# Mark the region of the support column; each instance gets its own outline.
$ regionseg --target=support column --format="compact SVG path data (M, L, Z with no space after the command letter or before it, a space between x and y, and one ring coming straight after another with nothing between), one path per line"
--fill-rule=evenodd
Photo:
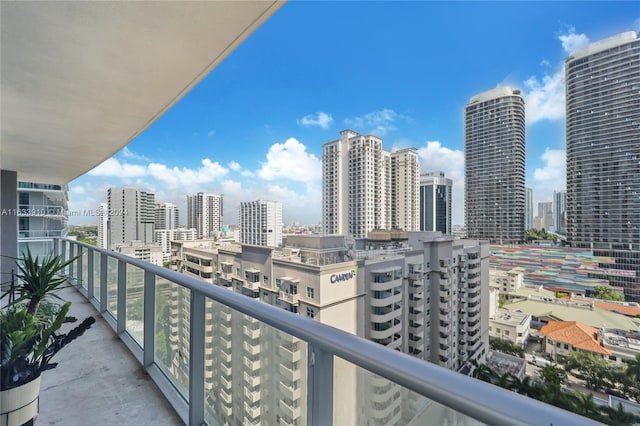
M17 213L18 207L17 184L17 172L6 170L0 170L0 274L0 283L4 283L10 281L11 277L11 272L16 270L15 261L5 256L18 257L18 218Z

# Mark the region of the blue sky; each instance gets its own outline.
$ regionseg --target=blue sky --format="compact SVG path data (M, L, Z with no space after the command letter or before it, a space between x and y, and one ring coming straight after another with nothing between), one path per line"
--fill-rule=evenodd
M118 154L70 184L70 210L94 209L106 199L106 189L111 186L133 186L156 193L156 200L177 203L185 217L185 195L201 191L225 194L224 222L237 224L239 202L262 198L282 201L284 222L317 223L321 220L321 145L337 138L344 128L383 137L383 146L390 150L413 146L419 150L422 171L441 170L454 180L453 224L464 223L464 158L463 109L473 95L505 83L518 88L525 94L527 121L527 186L533 187L535 201L551 201L553 190L565 188L564 80L563 65L568 53L589 43L628 30L640 31L640 8L635 2L288 2L181 101ZM86 223L89 217L72 217L70 223Z

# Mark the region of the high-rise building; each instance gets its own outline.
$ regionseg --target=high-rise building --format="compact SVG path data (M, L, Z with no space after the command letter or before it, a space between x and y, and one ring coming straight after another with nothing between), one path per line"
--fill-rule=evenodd
M155 222L155 229L175 229L179 227L179 211L178 207L174 204L170 203L157 203L154 208Z
M525 230L533 228L533 217L534 219L533 210L533 192L532 188L526 188L525 211Z
M123 245L128 244L132 241L139 241L145 244L153 243L155 193L141 191L135 188L108 188L108 247L113 250L119 245Z
M391 152L390 158L391 162L391 224L392 228L401 229L407 231L418 231L420 226L419 202L420 198L420 168L418 152L415 148L409 148Z
M68 185L26 182L18 181L17 196L18 206L17 210L18 222L18 252L24 252L28 246L32 255L41 257L53 254L53 237L66 237L68 232L67 224L68 218ZM84 212L75 212L79 215Z
M97 230L97 246L101 248L108 249L108 223L109 219L108 212L108 203L101 203L98 209L97 214L98 221Z
M241 202L239 210L240 236L240 242L244 244L258 245L272 247L278 247L282 245L282 239L283 235L282 230L282 204L278 201L257 200L249 202Z
M619 275L609 280L612 285L624 288L625 297L629 300L640 301L640 76L640 39L636 32L627 32L592 44L570 55L565 62L566 82L567 208L567 238L572 246L592 248L596 255L614 257L616 262L609 267L621 270Z
M198 238L210 238L216 236L221 230L223 223L223 194L209 194L200 192L196 194L187 196L187 227L196 229L198 233Z
M323 145L323 229L326 234L351 235L355 237L366 237L367 233L374 229L388 229L395 227L408 231L416 231L419 226L418 214L419 210L419 165L417 151L413 148L392 153L382 149L382 139L372 135L362 135L350 130L340 132L341 138Z
M272 305L464 374L471 374L473 361L483 362L488 351L489 319L489 246L487 242L455 239L437 232L421 232L375 231L372 239L352 239L341 236L289 236L285 247L280 249L209 241L173 242L172 249L178 271ZM215 337L205 347L206 362L236 359L233 363L222 361L219 373L207 379L205 392L210 393L213 409L235 418L231 423L242 423L243 417L253 424L304 423L306 396L297 391L306 383L307 349L297 339L267 327L229 308L207 301L210 319L205 326L207 334ZM399 424L401 418L411 418L416 406L403 403L399 395L402 389L370 375L360 375L346 363L336 362L334 372L342 378L338 396L344 395L346 403L340 403L344 424ZM170 352L167 356L178 379L186 383L188 376L189 351L187 345L189 303L188 292L175 289L171 297ZM359 411L353 401L360 398L369 402ZM275 383L274 387L258 386L265 383ZM394 248L394 255L388 256L390 246Z
M154 232L156 242L162 249L163 261L170 261L171 253L171 241L188 240L197 240L197 230L194 228L186 229L188 228L176 228L174 229L156 229Z
M559 234L566 235L566 199L567 195L566 191L562 190L560 191L554 191L553 212L555 224L554 231Z
M541 225L545 230L550 231L554 225L553 212L553 202L538 202L538 215L541 219Z
M516 243L524 240L525 226L525 107L521 92L508 87L499 87L474 96L465 107L465 217L467 237L485 239L499 243Z
M420 231L438 231L448 235L452 235L452 180L445 177L444 172L431 172L420 175Z

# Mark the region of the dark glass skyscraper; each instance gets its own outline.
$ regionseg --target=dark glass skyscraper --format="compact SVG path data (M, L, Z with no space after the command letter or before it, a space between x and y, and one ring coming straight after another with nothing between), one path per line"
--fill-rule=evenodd
M467 237L485 239L499 243L517 243L523 241L525 228L525 106L520 91L507 87L498 87L473 97L465 109L465 218Z
M566 117L567 171L567 237L572 246L593 248L595 255L615 257L615 265L608 266L619 270L614 277L607 277L612 285L622 287L628 300L640 301L640 40L635 32L628 32L594 43L570 56L566 61Z
M452 180L445 177L443 172L424 173L420 177L420 231L439 231L445 234L452 234Z

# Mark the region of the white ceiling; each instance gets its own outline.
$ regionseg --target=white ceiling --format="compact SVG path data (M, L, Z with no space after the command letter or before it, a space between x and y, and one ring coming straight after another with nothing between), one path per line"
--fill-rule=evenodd
M1 1L0 75L1 79L0 104L0 169L17 171L19 180L56 183L65 183L92 169L126 145L162 115L285 3L281 1L159 1L99 2L95 1L15 2Z

